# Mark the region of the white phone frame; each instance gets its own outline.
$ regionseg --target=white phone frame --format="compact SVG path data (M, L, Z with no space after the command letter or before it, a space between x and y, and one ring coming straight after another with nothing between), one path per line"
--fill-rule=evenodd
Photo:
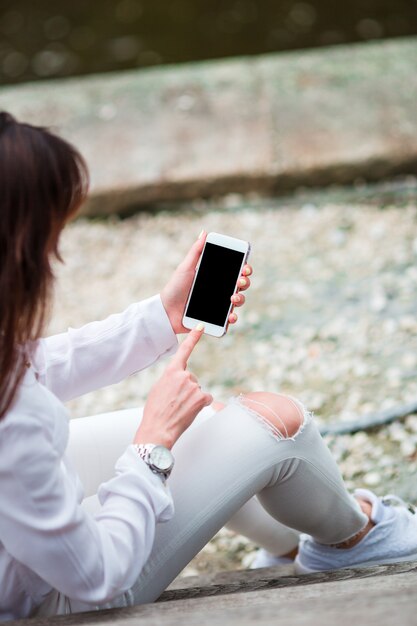
M195 328L200 323L204 323L204 333L216 337L221 337L226 333L228 325L228 319L234 303L230 302L230 306L223 326L216 325L205 321L189 317L184 314L187 309L193 292L194 285L197 279L201 260L205 250L206 244L209 243L244 253L242 263L236 279L236 284L233 292L231 296L238 292L238 281L241 275L242 270L248 259L251 247L249 242L239 239L213 232L209 232L206 238L206 242L197 265L195 274L185 308L182 322L184 327L191 330Z

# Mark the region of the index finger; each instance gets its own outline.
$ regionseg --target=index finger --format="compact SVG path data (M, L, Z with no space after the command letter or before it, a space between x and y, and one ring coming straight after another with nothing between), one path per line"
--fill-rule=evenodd
M188 360L195 347L203 334L204 328L203 324L199 324L196 328L190 331L186 338L181 344L177 352L173 358L172 363L179 365L182 369L186 369Z

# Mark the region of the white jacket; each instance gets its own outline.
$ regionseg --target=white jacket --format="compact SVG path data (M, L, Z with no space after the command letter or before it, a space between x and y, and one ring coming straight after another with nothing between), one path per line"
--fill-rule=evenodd
M0 620L27 617L53 588L72 598L89 603L101 603L112 599L132 586L148 557L153 543L156 523L170 519L173 514L173 503L169 488L153 473L130 445L116 463L114 478L101 485L98 494L102 508L94 518L79 506L83 498L83 488L65 453L68 439L68 413L62 402L104 386L115 383L176 350L177 340L158 295L145 301L132 305L122 313L38 342L35 347L32 367L27 371L11 409L0 422Z

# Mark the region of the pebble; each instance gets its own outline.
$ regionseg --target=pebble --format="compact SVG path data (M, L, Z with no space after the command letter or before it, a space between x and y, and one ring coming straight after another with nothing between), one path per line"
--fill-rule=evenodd
M381 476L379 473L375 472L370 472L365 474L363 478L366 485L370 487L374 487L380 484L381 480Z
M406 423L407 428L411 430L412 432L417 433L417 416L413 415L408 417L407 416Z
M416 441L409 439L410 440L403 441L400 446L401 454L405 457L410 457L414 455L416 451Z

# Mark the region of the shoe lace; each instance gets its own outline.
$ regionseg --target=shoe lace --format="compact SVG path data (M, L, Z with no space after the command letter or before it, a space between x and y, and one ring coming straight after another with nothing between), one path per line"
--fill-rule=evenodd
M386 506L402 506L406 508L412 515L416 514L416 508L410 503L405 502L403 499L396 495L392 494L387 494L381 498L382 503Z

